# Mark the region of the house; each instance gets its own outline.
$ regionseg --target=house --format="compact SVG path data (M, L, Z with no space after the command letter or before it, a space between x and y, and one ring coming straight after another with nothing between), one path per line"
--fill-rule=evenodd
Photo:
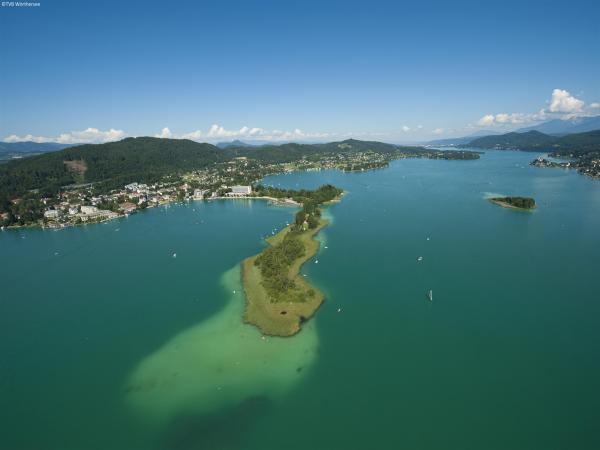
M209 191L207 190L199 189L195 189L193 195L194 199L203 199L205 194Z
M225 195L232 197L243 197L249 195L252 191L251 186L232 186L231 191Z

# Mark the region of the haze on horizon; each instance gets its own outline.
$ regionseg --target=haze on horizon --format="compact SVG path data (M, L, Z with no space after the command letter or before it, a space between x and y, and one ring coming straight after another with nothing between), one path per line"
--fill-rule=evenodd
M73 143L106 142L130 136L158 136L214 142L236 139L255 141L332 141L351 137L392 142L412 142L467 135L482 130L505 132L548 120L600 115L600 29L597 25L600 7L595 1L517 2L512 0L495 4L475 2L304 2L295 4L225 1L216 3L132 1L108 6L102 2L43 1L39 8L0 8L0 27L4 40L0 76L0 140Z

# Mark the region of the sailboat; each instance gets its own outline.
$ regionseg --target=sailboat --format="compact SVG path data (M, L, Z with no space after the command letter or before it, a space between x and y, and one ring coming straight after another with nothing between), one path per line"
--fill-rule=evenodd
M430 302L431 300L432 302L433 298L432 290L429 290L427 296Z

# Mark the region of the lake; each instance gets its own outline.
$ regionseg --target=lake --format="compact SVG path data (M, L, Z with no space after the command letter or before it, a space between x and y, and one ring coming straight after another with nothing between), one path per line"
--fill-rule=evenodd
M355 173L332 171L306 172L266 177L265 183L288 188L314 188L329 182L347 191L342 201L327 208L331 223L320 235L319 264L309 261L302 270L326 295L326 302L298 335L290 338L267 338L241 321L244 303L238 263L264 248L264 239L293 219L295 209L255 200L196 201L156 208L115 221L60 230L19 229L0 232L1 282L0 315L0 449L17 450L324 449L410 448L427 449L600 449L597 425L600 415L600 305L596 278L600 265L600 182L565 170L529 167L532 153L490 151L476 161L399 160L385 169ZM539 207L530 213L493 206L486 198L493 194L533 196Z

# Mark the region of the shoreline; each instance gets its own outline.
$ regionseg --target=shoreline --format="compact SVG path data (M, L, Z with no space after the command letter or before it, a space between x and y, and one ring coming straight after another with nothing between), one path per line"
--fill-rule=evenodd
M290 198L278 198L266 196L246 196L242 197L224 196L220 196L216 197L204 199L192 199L192 201L200 200L200 201L223 200L265 200L270 202L279 206L292 206L297 207L302 205Z
M326 220L321 219L317 228L307 231L301 235L306 250L304 255L297 259L291 264L288 274L301 292L314 291L313 296L307 296L307 300L302 302L272 302L269 296L262 285L262 275L260 269L253 263L263 252L247 258L241 262L241 273L246 302L246 306L243 318L244 322L255 326L265 335L272 336L287 337L295 335L302 329L301 325L312 317L322 304L325 298L323 293L308 283L300 273L301 267L318 253L320 242L315 239L316 235L330 223ZM288 226L275 235L266 239L268 245L275 245L281 241L292 227Z
M88 222L56 224L48 224L50 225L35 223L20 225L1 226L0 231L26 228L37 229L35 228L56 230L85 225L93 225L111 221L127 217L133 214L137 214L143 211L169 205L197 201L230 200L264 200L269 202L276 206L284 206L299 207L301 204L289 198L279 198L264 196L230 197L223 196L203 199L190 198L183 200L176 200L159 203L155 205L149 205L145 208L136 210L130 213L119 213L116 217L112 217L98 220L93 220Z

